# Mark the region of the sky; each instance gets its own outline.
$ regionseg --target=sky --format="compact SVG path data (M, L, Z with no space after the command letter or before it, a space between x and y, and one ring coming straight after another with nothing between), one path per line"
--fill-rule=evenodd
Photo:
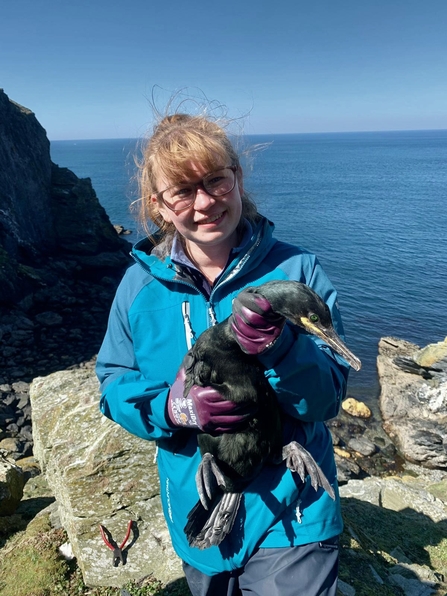
M171 98L177 103L186 96L226 106L227 114L248 134L435 129L447 129L447 0L229 0L220 3L209 0L0 0L0 87L14 101L32 110L52 140L140 138L153 123L153 105L162 112Z

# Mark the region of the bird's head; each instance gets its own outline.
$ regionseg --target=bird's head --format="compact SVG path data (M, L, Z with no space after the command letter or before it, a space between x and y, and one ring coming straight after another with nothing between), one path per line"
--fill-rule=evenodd
M273 311L285 317L294 324L302 328L311 334L320 338L342 357L357 371L361 369L361 362L348 348L336 332L333 326L330 310L324 301L308 286L299 282L288 280L274 280L252 289L257 293L265 297L270 303Z

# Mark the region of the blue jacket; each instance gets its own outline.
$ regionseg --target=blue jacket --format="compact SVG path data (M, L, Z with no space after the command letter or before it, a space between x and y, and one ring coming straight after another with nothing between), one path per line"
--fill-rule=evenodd
M285 547L323 540L339 534L342 527L331 436L323 421L336 416L345 394L349 365L320 340L287 324L279 340L260 358L266 367L266 375L276 393L284 415L284 445L295 439L310 451L334 487L337 495L335 503L321 488L316 493L308 481L303 483L283 465L266 465L261 474L247 487L233 530L220 546L202 550L189 547L183 531L188 513L198 499L195 483L195 475L201 456L197 447L197 431L173 429L166 416L166 403L169 390L188 347L188 339L196 337L213 323L214 318L220 322L231 314L232 299L245 287L276 279L290 279L304 282L315 290L329 306L337 332L343 337L343 329L336 303L336 292L315 256L295 246L273 239L273 225L263 218L242 251L234 253L231 261L207 298L169 257L160 258L147 239L139 243L132 249L136 263L126 273L118 289L111 311L107 332L98 356L97 369L102 391L100 407L103 414L142 439L157 441L162 505L174 548L183 560L208 575L242 567L257 547Z

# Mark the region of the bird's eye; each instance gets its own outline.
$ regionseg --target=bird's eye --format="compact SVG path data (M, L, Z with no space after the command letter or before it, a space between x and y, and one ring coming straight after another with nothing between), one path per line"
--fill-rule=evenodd
M309 320L313 323L315 323L319 321L319 318L317 314L313 313L311 315L310 313Z

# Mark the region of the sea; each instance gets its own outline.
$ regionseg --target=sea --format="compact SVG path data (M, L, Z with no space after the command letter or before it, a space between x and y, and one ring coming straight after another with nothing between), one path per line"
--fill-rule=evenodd
M447 130L384 132L269 135L248 136L240 140L244 171L244 185L262 213L275 222L276 235L279 239L299 245L315 253L337 290L348 345L362 361L362 370L350 374L348 394L364 401L376 411L380 389L376 366L379 339L384 336L394 336L422 346L443 340L447 335ZM51 159L60 166L69 168L80 177L89 177L100 201L113 223L132 231L126 238L133 243L144 235L133 212L138 198L135 161L141 148L141 139L114 139L110 140L51 141Z

